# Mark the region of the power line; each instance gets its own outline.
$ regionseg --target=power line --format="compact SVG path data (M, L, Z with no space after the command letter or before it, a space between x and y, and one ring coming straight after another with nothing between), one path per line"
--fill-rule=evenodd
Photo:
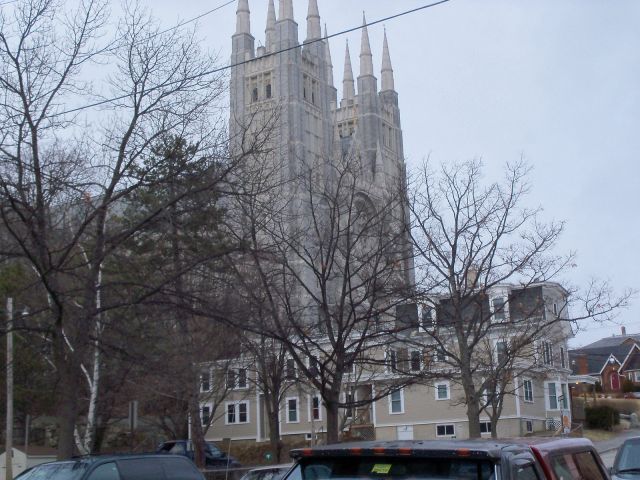
M451 0L439 0L439 1L408 10L355 27L350 28L324 37L308 41L304 43L265 54L261 58L265 58L301 48L304 46L323 41L340 36L374 25L388 21L449 2ZM200 73L192 76L169 82L162 86L165 87L176 84L221 72L235 67L244 65L256 59L249 59ZM99 106L129 97L129 94L124 94L119 96L103 100L57 113L46 116L49 118L68 114ZM157 86L147 89L147 92L152 92L162 87ZM217 7L221 8L227 4Z

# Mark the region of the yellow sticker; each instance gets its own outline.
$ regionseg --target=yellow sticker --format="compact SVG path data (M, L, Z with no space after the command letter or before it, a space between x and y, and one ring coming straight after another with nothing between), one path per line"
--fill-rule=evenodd
M371 473L380 474L388 474L393 466L390 464L376 464L374 465L373 465Z

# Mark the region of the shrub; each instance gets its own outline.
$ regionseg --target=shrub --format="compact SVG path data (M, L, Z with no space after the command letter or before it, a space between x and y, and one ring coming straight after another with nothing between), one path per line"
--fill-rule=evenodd
M599 429L612 429L614 425L618 425L620 421L619 412L612 407L605 405L598 405L585 408L586 423L588 428Z

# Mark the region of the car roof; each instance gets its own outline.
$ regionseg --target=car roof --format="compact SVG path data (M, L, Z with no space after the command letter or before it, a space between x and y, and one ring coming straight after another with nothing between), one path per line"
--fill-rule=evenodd
M387 441L371 441L329 445L302 449L295 449L290 452L292 458L296 459L304 457L353 455L405 455L428 456L434 455L456 457L460 456L490 458L496 459L501 457L503 450L508 447L519 446L524 448L532 446L543 452L548 452L560 449L582 449L594 446L588 439L562 439L538 437L522 438L491 440L459 440Z
M288 464L283 464L269 465L257 467L250 469L249 472L260 471L275 469L291 468L293 465L293 463L286 463Z
M79 456L66 460L62 460L44 463L39 465L48 465L74 463L83 463L88 465L92 465L100 463L106 463L126 459L144 459L148 458L157 459L181 459L182 462L186 457L168 454L168 455L151 453L149 454L116 454L94 455Z

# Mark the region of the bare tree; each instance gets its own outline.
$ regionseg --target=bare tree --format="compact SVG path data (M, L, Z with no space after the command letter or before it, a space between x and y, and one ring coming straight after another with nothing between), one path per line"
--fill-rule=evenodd
M246 329L282 342L287 351L289 376L299 378L320 394L327 413L327 442L339 440L340 409L365 406L399 388L399 381L390 381L357 400L342 395L358 371L366 371L370 381L384 366L384 349L390 338L387 332L396 328L396 306L404 302L412 287L407 256L407 234L402 217L401 198L391 198L375 187L371 173L361 163L357 155L350 154L328 161L302 167L299 177L270 191L270 195L244 196L237 206L238 224L234 231L241 234L248 251L233 264L240 293L248 304L260 305L265 314L261 319L244 320ZM270 178L262 172L259 178Z
M559 222L544 223L540 218L541 208L526 208L528 166L523 161L506 167L504 181L483 185L481 163L473 161L443 167L436 173L426 163L410 182L407 204L412 218L412 236L416 257L417 285L424 304L423 333L416 343L434 352L442 366L422 374L425 379L447 378L459 385L465 394L461 401L466 406L470 438L480 437L480 411L487 411L491 419L494 436L505 396L518 393L518 377L539 367L534 346L555 331L569 337L570 322L591 318L604 319L626 303L630 292L614 298L606 285L594 285L584 294L558 285L560 309L550 313L543 297L533 294L534 287L545 282L561 282L561 277L574 263L574 255L559 256L554 251L565 224ZM508 283L515 285L509 296L492 301L492 290ZM568 315L570 308L576 310L573 316Z
M108 15L104 1L82 0L74 11L54 0L26 0L3 10L0 19L0 54L3 66L0 77L2 91L0 153L0 215L11 242L4 254L23 257L38 276L48 315L42 316L52 340L53 360L59 380L58 399L59 430L58 457L67 458L73 454L74 434L79 408L78 400L83 368L88 374L90 389L98 393L100 365L97 343L111 307L100 302L100 293L109 289L101 275L105 262L134 232L168 206L162 205L116 232L108 229L109 219L136 189L152 184L147 172L152 171L151 145L169 132L192 135L215 142L220 139L220 124L211 124L210 107L222 96L224 83L220 76L208 74L215 61L200 50L195 33L179 30L161 31L158 25L136 6L129 6L119 28L117 40L106 50L96 46ZM81 118L64 106L96 98L89 85L82 81L83 68L104 52L116 69L109 78L110 90L101 103L100 127L90 123L91 117Z

